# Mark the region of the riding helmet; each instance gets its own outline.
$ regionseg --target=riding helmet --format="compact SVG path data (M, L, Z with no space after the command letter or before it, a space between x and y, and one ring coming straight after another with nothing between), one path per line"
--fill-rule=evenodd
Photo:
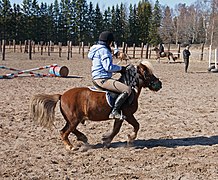
M114 37L112 32L106 31L102 32L99 36L99 41L102 41L112 43L110 42L114 41Z

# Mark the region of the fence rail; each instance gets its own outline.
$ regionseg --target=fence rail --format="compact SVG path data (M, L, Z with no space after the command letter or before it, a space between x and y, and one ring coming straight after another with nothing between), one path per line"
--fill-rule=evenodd
M68 41L66 46L63 46L61 42L55 45L52 41L46 43L42 42L42 41L36 44L34 41L28 40L24 41L23 45L20 40L17 44L15 40L6 42L7 41L3 40L1 41L0 42L0 52L2 55L2 60L6 60L6 55L8 51L13 52L27 53L29 56L30 61L35 53L40 53L41 55L46 54L49 56L54 53L54 54L58 54L59 57L63 57L61 56L65 53L68 61L71 57L72 59L73 54L80 54L84 59L86 55L87 55L90 48L90 44L89 44L85 46L83 42L80 43L79 46L73 46L71 41ZM142 42L140 47L137 47L134 43L132 47L129 47L123 42L121 47L119 47L119 51L127 53L128 55L134 59L141 58L151 59L156 57L156 55L155 51L151 51L153 47L148 44L143 44ZM181 55L181 49L180 45L176 45L166 44L165 46L165 50L171 52L179 59ZM200 60L203 60L204 48L204 44L202 44L201 47Z

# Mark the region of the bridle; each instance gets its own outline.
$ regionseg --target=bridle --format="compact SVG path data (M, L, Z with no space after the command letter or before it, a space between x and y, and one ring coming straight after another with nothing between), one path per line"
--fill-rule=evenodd
M144 82L145 86L152 90L159 90L161 87L161 81L160 83L159 78L155 77L153 74L149 74L145 72L147 71L144 71L143 75L139 74L139 78L141 78Z

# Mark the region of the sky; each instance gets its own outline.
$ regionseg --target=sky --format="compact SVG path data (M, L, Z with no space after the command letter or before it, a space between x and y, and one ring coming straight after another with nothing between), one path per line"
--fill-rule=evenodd
M130 3L133 4L139 4L137 3L141 0L86 0L88 4L90 2L92 2L94 4L94 8L97 3L98 3L100 8L103 9L104 9L110 6L116 5L121 3L129 5ZM162 5L167 5L171 7L172 8L174 8L176 4L183 3L184 3L189 6L190 5L196 1L197 0L159 0L159 3ZM54 2L54 0L38 0L38 3L45 2L48 4L50 4ZM15 3L18 4L22 4L23 0L10 0L11 4ZM155 0L150 0L150 2L155 2Z
M141 0L87 0L87 2L93 2L94 6L97 2L99 4L100 8L104 8L103 9L106 7L116 5L121 3L122 2L123 4L127 4L127 5L131 3L132 4L139 4L137 3ZM162 5L167 5L172 8L174 8L176 4L183 3L184 3L189 6L190 5L196 1L197 0L159 0L159 3ZM153 2L153 3L157 0L149 0L149 2Z

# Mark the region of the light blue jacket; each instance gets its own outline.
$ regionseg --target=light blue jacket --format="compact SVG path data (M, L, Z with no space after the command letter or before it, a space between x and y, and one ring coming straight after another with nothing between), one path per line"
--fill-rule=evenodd
M98 45L93 45L90 49L89 53L88 54L88 58L92 60L92 78L95 79L102 79L100 78L106 79L111 78L113 72L116 72L121 70L121 66L115 65L113 63L112 55L108 48L105 45L101 44L96 44Z

